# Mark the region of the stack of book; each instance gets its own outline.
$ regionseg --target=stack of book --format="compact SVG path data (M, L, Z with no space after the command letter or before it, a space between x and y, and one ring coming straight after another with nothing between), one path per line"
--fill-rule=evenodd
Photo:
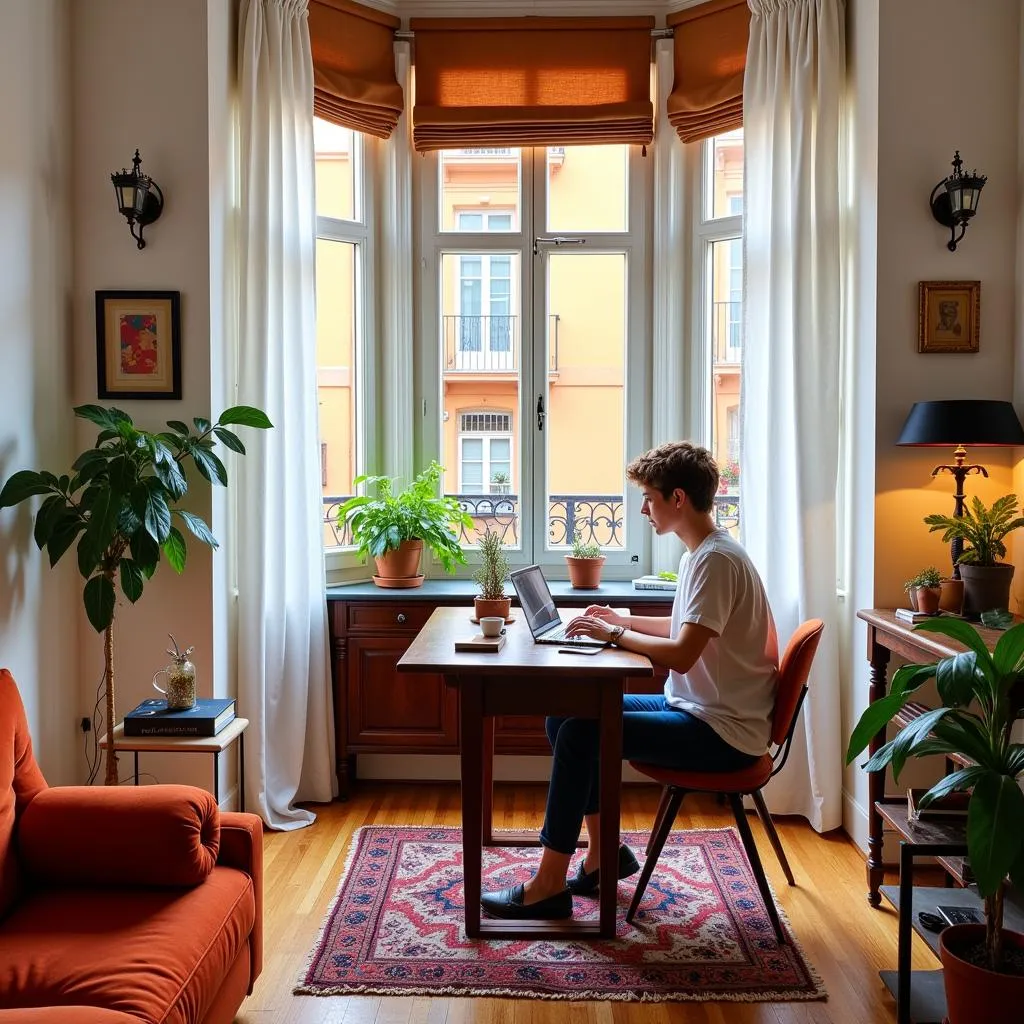
M124 716L124 736L160 736L211 737L218 733L236 717L234 698L198 698L191 709L168 709L167 700L148 698Z
M646 575L632 580L634 590L647 590L670 591L674 592L677 588L677 581L664 579L656 575Z
M939 617L940 613L927 613L918 611L908 608L899 607L894 610L895 617L903 622L914 623L924 621L928 619Z

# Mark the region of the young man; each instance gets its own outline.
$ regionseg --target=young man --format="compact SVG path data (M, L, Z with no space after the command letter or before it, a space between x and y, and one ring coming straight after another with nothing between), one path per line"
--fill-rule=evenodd
M679 563L679 580L671 617L620 616L608 607L593 605L568 625L567 634L593 637L645 655L670 671L662 695L623 695L623 757L679 770L728 771L747 767L763 755L769 746L778 660L776 630L760 577L743 548L713 521L712 510L720 474L708 450L682 441L657 447L632 461L625 473L643 492L642 512L658 534L675 533L687 549ZM562 919L572 915L572 895L593 895L600 881L599 847L598 728L594 719L547 719L546 729L554 754L544 825L540 837L543 850L537 874L525 884L482 896L481 905L490 916L517 919ZM589 848L574 877L567 879L569 864L584 820L588 831ZM623 844L615 868L620 879L640 868L633 853Z

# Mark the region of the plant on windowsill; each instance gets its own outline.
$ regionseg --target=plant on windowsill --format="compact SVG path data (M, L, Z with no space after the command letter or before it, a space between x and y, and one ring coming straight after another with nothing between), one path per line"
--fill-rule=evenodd
M957 539L966 545L957 562L964 585L964 614L975 619L984 611L1008 608L1014 565L1000 561L1006 554L1005 537L1024 525L1024 517L1019 516L1018 497L1012 493L997 499L989 509L975 495L961 517L932 513L923 520L930 528L930 532L943 531L942 540L948 543Z
M723 494L737 494L739 487L739 482L740 474L739 465L736 460L728 460L722 467L720 471L720 477L718 493Z
M474 597L474 618L479 619L486 616L500 616L508 621L511 601L505 592L505 584L510 578L510 566L504 551L503 541L500 534L487 529L480 539L479 548L481 563L479 567L474 573L474 578L479 587L479 594Z
M498 494L505 494L509 493L510 487L510 479L507 473L500 471L495 471L491 477L491 492Z
M956 755L971 762L943 777L918 803L922 808L952 791L970 790L966 831L967 850L978 890L985 902L986 925L955 925L940 933L940 952L944 969L949 1024L971 1024L980 1020L1001 1024L1017 1021L1024 998L1024 934L1003 930L1003 910L1007 874L1018 887L1024 886L1024 796L1018 784L1024 776L1024 744L1011 742L1011 729L1024 704L1024 624L1019 624L1001 635L992 653L972 624L952 618L939 618L920 623L914 629L946 634L968 650L935 663L904 665L893 676L889 693L866 708L851 736L846 760L849 765L894 718L922 684L934 677L942 706L921 714L878 750L863 767L868 771L884 770L890 765L897 780L909 756ZM994 1001L990 1009L982 1005L990 995Z
M70 475L24 470L11 475L0 492L0 508L16 505L36 495L47 495L35 513L34 538L39 549L46 549L52 568L77 540L76 554L80 573L86 581L83 593L86 614L95 631L104 633L104 693L106 729L111 736L115 725L114 620L118 589L135 604L163 558L180 575L186 564L187 549L184 534L171 523L175 514L195 538L215 549L219 545L203 518L177 507L190 486L183 470L187 458L210 484L227 485L227 468L213 451L216 441L244 456L245 445L229 427L238 425L266 429L272 426L265 414L254 407L238 406L225 410L215 424L198 417L193 420L194 430L181 421L168 421L169 432L152 433L136 428L130 416L118 409L85 404L74 409L75 414L101 428L95 442L74 461ZM106 746L105 783L117 785L117 755L112 743Z
M421 586L425 577L418 570L424 545L439 560L446 572L451 572L457 564L466 564L457 528L471 528L474 522L455 497L439 495L442 466L434 460L406 487L395 493L393 477L361 475L352 480L355 487L361 484L377 488L377 496L357 495L342 503L337 516L339 527L347 527L361 557L373 556L378 572L372 577L375 585L386 588L408 588Z
M941 576L937 568L931 566L922 570L904 583L904 588L907 593L911 608L926 614L938 614L939 610Z
M574 534L571 554L565 556L571 586L575 589L597 589L600 585L602 568L605 559L598 544L592 541L584 542L581 532L577 529Z

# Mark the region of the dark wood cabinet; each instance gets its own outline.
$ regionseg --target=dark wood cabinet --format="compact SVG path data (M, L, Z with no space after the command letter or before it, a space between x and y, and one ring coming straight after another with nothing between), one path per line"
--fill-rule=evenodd
M454 754L459 753L459 691L445 686L442 676L398 673L396 666L412 639L438 606L465 606L468 619L472 608L473 584L469 581L431 581L412 592L401 593L363 584L329 589L328 598L336 742L336 764L340 797L346 797L354 780L355 756L363 753ZM573 593L567 584L552 583L556 603L561 606L584 605L594 600L645 615L669 615L671 608L671 593L633 592L628 582L603 586L599 592ZM541 717L504 717L496 719L495 752L501 754L548 754L549 748ZM653 679L632 681L638 692L661 692L666 673L657 671ZM524 622L511 628L527 628Z

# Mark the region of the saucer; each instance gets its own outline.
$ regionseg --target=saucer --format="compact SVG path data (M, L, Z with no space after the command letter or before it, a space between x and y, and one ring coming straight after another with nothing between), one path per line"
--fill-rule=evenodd
M506 625L513 623L515 620L515 616L511 611L509 616L504 619ZM471 616L470 621L474 624L479 624L479 620L476 616Z

